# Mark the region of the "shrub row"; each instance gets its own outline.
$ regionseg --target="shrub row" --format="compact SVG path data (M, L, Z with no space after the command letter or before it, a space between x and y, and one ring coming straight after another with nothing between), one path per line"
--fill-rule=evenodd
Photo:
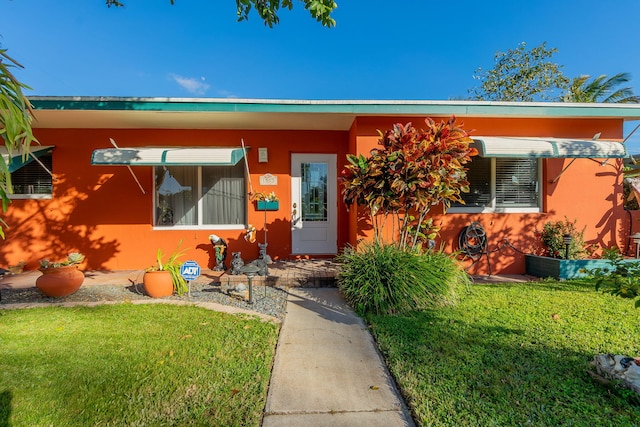
M430 251L423 253L398 248L394 245L385 245L377 243L362 243L358 249L348 248L336 259L342 264L338 277L338 284L348 303L359 313L392 314L422 308L454 303L457 299L461 288L469 284L469 278L452 257L440 251Z

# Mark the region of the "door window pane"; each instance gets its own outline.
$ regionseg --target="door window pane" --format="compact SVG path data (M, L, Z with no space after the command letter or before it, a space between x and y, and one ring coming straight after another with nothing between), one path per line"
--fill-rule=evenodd
M328 168L326 163L302 163L301 168L301 191L302 211L301 213L303 221L327 221L327 172Z

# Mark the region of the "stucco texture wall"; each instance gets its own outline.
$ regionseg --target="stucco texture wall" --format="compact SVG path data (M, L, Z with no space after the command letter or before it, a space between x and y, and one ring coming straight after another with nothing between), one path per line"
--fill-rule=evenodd
M182 239L186 253L184 259L194 259L204 268L211 268L215 265L213 249L207 237L213 232L229 243L229 251L241 251L246 262L258 257L258 246L244 240L245 230L217 230L213 228L182 230L153 229L153 167L136 165L132 168L147 194L143 194L125 166L96 166L90 164L93 149L112 148L108 138L113 138L120 147L165 146L240 146L242 138L250 148L247 156L254 191L276 192L280 200L280 210L267 212L269 255L275 259L291 257L290 208L290 153L337 153L340 160L346 156L348 132L318 131L253 131L70 129L37 129L36 135L42 145L54 145L53 159L54 193L51 200L14 200L4 218L7 223L6 238L0 249L1 265L10 265L25 260L29 269L37 268L39 259L47 258L52 260L63 259L70 251L79 251L87 255L84 268L94 270L143 269L152 265L158 248L169 254ZM257 242L263 242L264 214L248 201L248 222L257 228ZM346 207L339 203L338 245L343 246L347 239ZM278 185L261 187L259 177L268 172L278 178ZM268 163L258 163L258 147L267 147L269 156Z
M125 166L94 166L90 164L91 154L96 148L110 148L109 138L113 138L121 147L164 146L239 146L242 138L249 147L248 160L253 191L276 192L280 200L280 210L267 212L269 255L275 259L291 257L291 188L290 173L292 153L336 153L338 159L337 174L342 170L347 152L367 154L378 143L378 129L384 130L399 122L422 126L422 118L359 117L348 131L285 131L94 129L37 129L36 134L42 145L53 145L54 196L49 200L14 200L4 218L8 225L6 239L0 247L0 265L11 265L23 260L28 262L27 268L36 269L41 258L60 259L73 250L87 255L85 269L143 269L152 265L158 248L170 253L182 239L187 259L194 259L204 268L214 267L214 253L207 237L213 232L228 241L230 251L241 251L245 261L258 257L258 246L244 240L244 230L191 229L187 230L153 229L153 168L148 166L132 167L147 194L143 194ZM549 159L543 161L542 209L540 213L444 214L436 208L432 212L435 222L443 228L436 244L455 253L460 230L476 220L486 228L491 254L472 266L468 260L462 262L471 274L519 274L524 272L524 253L535 251L539 243L536 233L547 220L575 219L584 232L586 241L602 246L626 245L630 222L622 206L622 179L619 160L578 159L569 166L571 159ZM492 136L544 136L588 139L601 132L601 139L622 139L622 121L615 119L526 119L467 118L458 121L473 135ZM371 226L363 208L343 205L338 188L338 248L371 237ZM257 227L257 242L263 242L264 213L247 202L248 222ZM258 178L267 173L277 176L278 185L261 187ZM267 147L269 155L269 163L258 163L258 147Z
M540 213L443 213L441 208L435 207L431 212L435 224L441 227L440 235L436 240L436 247L443 247L446 252L454 253L459 249L458 238L462 229L477 220L486 230L489 254L475 263L468 258L460 257L463 266L472 274L521 274L525 272L525 253L535 253L540 251L540 240L537 233L547 221L576 220L578 228L584 229L585 242L602 247L618 246L624 248L629 234L629 215L624 210L622 202L622 188L621 159L611 159L605 162L601 159L577 159L570 165L573 159L544 159L542 170L542 208ZM601 139L622 140L622 124L621 120L526 119L466 118L457 120L472 136L531 136L588 139L601 132ZM389 128L394 123L413 123L415 127L421 127L424 121L411 118L393 120L369 117L358 119L355 152L366 155L376 146L379 138L377 130ZM358 214L350 218L352 229L358 229L358 236L350 241L355 245L361 239L371 239L371 228L366 226L368 217L363 208L358 208Z

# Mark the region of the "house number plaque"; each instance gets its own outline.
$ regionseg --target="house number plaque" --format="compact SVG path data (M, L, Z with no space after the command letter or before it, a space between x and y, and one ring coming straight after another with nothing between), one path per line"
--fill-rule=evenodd
M268 173L260 176L260 185L265 186L276 186L278 185L278 181L277 176Z

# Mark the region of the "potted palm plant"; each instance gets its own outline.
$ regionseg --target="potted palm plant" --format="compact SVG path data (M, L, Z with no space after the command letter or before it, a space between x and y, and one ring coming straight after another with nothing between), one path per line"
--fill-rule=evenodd
M156 255L156 263L145 271L143 278L143 283L145 291L150 297L159 298L170 296L175 292L179 295L184 294L187 290L187 284L185 279L181 276L180 271L181 263L179 259L184 253L180 248L182 240L175 251L170 255L166 261L163 261L164 255L159 248Z
M73 252L68 255L66 260L62 261L52 262L46 259L40 261L40 271L44 274L36 279L36 287L47 296L52 297L62 297L72 294L78 290L84 281L84 273L78 269L78 265L84 261L85 256L77 252Z

